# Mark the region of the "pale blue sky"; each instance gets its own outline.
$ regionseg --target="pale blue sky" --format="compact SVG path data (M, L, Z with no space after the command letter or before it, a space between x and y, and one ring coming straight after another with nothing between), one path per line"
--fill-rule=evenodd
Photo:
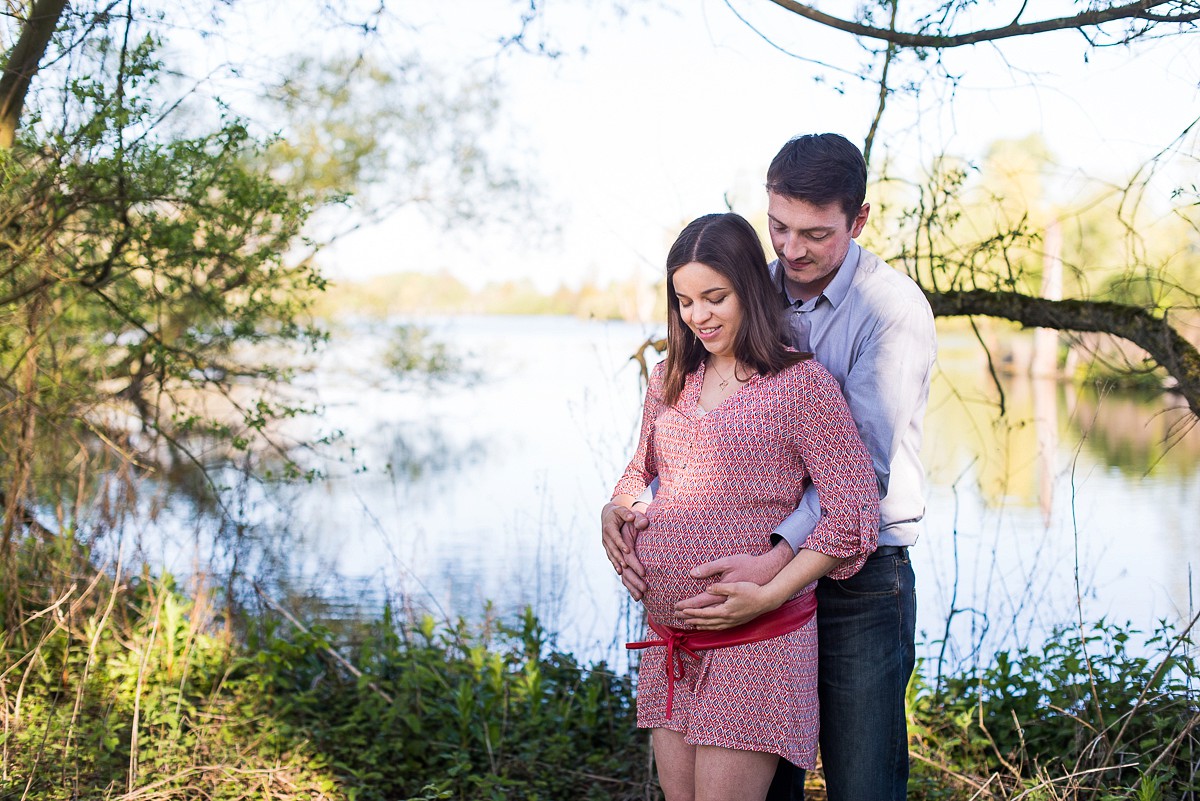
M668 0L634 3L635 12L621 18L604 2L542 2L543 16L529 34L548 34L565 54L554 60L510 51L497 56L497 37L514 32L524 3L493 0L408 0L402 9L406 26L388 28L385 41L398 51L411 47L448 71L500 71L507 85L505 134L516 144L510 152L544 186L544 202L561 234L554 238L466 225L441 232L413 215L403 215L349 239L324 257L334 278L352 278L393 271L446 269L473 285L528 275L544 288L580 280L656 276L669 242L688 219L724 207L725 198L752 220L766 207L760 180L777 147L796 133L833 129L861 143L874 112L878 88L855 74L871 62L855 39L808 22L764 0ZM1061 32L945 52L942 61L962 78L952 98L949 83L922 79L920 96L893 96L873 158L890 157L900 171L915 176L941 151L977 161L994 140L1042 133L1065 167L1059 187L1069 197L1084 175L1119 179L1171 141L1197 117L1200 49L1176 36L1134 47L1087 49L1079 33ZM1032 4L1049 16L1072 10L1071 2ZM823 3L829 13L851 15L856 2ZM775 48L738 18L734 10L775 42ZM1007 3L983 4L1003 14ZM910 68L904 77L922 77Z

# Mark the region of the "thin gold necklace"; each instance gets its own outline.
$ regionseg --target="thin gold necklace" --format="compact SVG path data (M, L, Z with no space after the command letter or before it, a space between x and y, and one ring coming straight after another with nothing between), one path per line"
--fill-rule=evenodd
M719 390L724 390L733 378L736 378L738 364L735 360L735 365L733 375L729 378L724 377L714 363L716 362L711 362L710 365L714 372L722 379L719 385Z

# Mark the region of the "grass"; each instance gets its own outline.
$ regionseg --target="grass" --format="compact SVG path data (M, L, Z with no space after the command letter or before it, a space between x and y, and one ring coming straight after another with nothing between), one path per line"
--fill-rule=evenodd
M276 603L237 620L223 618L205 587L180 588L169 578L97 568L67 543L28 540L15 548L0 595L5 622L0 670L0 797L15 799L354 799L658 799L646 734L634 728L633 679L547 648L548 635L531 612L508 622L486 613L479 624L398 618L387 608L378 619L353 622L337 632L300 620ZM1149 635L1103 621L1058 630L1041 648L998 653L990 664L930 683L920 670L909 692L913 799L1195 801L1200 790L1200 684L1190 632L1163 628ZM824 798L818 771L810 776L810 798Z

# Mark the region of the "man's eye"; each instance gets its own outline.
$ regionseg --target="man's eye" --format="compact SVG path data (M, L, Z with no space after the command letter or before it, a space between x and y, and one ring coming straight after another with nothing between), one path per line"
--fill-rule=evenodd
M828 238L829 234L828 232L823 232L819 233L813 233L808 236L813 241L822 241Z

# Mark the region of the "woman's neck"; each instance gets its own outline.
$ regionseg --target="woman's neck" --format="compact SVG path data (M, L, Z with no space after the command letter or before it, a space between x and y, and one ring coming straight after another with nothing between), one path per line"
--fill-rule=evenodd
M713 368L726 374L730 374L736 369L739 364L738 360L735 356L729 355L720 356L710 353L707 357L708 365Z

